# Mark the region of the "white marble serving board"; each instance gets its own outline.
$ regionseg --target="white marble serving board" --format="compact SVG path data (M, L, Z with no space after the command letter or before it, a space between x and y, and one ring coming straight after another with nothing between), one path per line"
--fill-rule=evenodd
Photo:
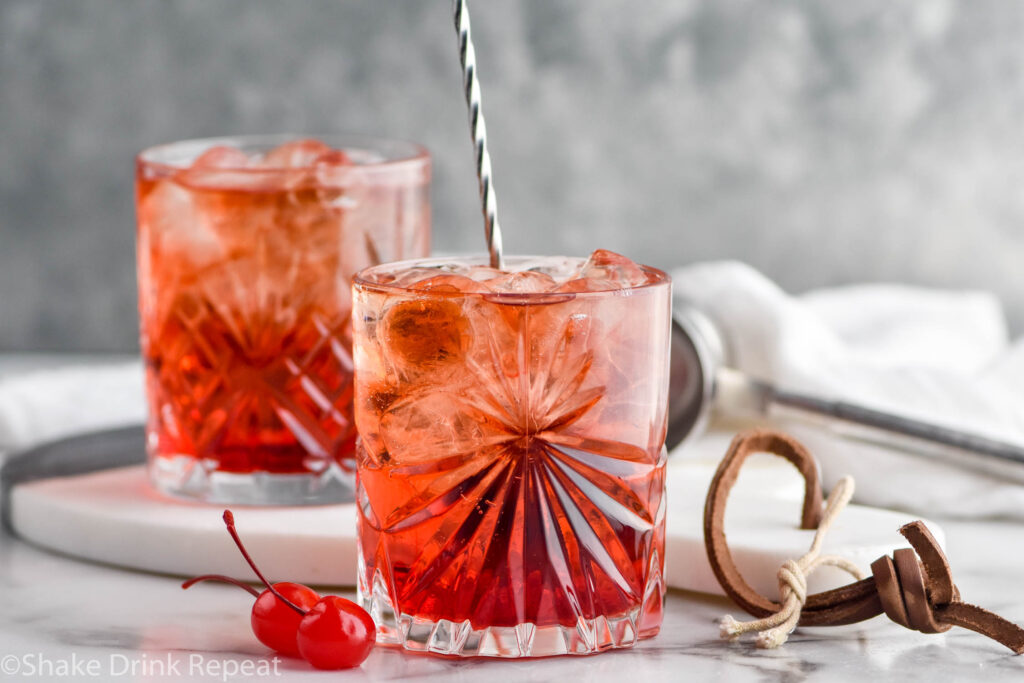
M140 570L184 576L213 572L254 579L226 532L220 516L223 506L180 501L162 496L149 488L142 465L19 484L11 492L10 522L18 535L40 546L79 558ZM234 509L239 532L264 573L273 580L289 580L315 585L353 585L355 581L355 508L354 504L281 508L240 506ZM728 537L739 567L752 585L770 596L776 594L775 572L784 560L804 554L813 533L797 529L803 484L794 470L781 460L758 456L745 467L729 501L727 515ZM669 470L669 503L667 521L666 578L671 587L710 593L721 593L704 553L701 518L706 488L714 470L714 463L672 458ZM825 552L842 554L867 569L872 560L906 544L896 530L913 516L852 505L844 511L826 541ZM848 582L848 577L832 568L811 577L810 590L821 590ZM928 523L941 544L945 538L936 524Z

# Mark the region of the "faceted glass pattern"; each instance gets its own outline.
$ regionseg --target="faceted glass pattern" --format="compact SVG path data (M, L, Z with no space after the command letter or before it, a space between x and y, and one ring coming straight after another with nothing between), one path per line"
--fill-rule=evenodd
M355 410L358 427L359 595L378 625L380 641L447 655L516 657L590 653L630 645L659 631L663 598L665 433L671 284L665 274L600 251L586 263L565 259L513 260L506 275L484 267L433 262L382 266L357 275L354 286ZM621 281L624 267L635 277Z
M424 151L414 145L341 139L324 141L242 140L184 142L145 151L137 162L138 259L142 349L146 368L149 407L148 436L151 478L162 491L224 502L283 503L319 502L351 495L355 433L352 411L351 276L362 267L397 258L426 255L429 242L429 162Z

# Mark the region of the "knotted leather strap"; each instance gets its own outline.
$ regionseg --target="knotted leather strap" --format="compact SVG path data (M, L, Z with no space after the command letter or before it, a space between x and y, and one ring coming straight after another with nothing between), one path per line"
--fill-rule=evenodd
M840 588L807 596L799 622L801 626L841 625L859 622L883 613L900 625L926 633L944 632L953 626L965 627L1002 643L1018 654L1024 653L1024 629L982 608L962 602L945 555L922 521L914 521L899 530L913 548L897 549L891 557L883 556L871 564L873 576ZM727 543L724 526L727 499L745 460L754 453L769 453L785 458L799 470L805 481L805 495L801 517L801 529L815 529L822 517L822 497L816 462L802 445L784 433L768 430L756 430L739 434L733 441L712 480L706 501L704 515L705 546L712 569L726 594L752 616L765 617L779 610L779 604L761 595L745 581L735 564Z

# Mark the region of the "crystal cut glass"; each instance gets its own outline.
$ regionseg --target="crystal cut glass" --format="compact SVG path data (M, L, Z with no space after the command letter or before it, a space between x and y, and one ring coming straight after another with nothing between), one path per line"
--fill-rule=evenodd
M352 499L355 428L352 410L351 277L359 269L388 260L426 255L429 247L429 159L425 150L415 144L340 136L309 139L270 136L181 142L150 148L139 155L136 166L139 303L149 411L147 430L150 479L159 491L215 502L269 504L316 503Z
M665 435L671 286L666 274L602 251L589 259L512 258L502 273L486 267L483 260L406 262L370 268L356 276L354 286L355 415L358 427L359 596L378 624L378 641L445 655L512 657L584 654L628 646L658 633L663 601Z

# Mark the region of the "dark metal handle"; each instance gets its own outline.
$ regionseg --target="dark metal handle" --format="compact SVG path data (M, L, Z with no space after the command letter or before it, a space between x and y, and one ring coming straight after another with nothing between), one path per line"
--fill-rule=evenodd
M832 401L763 386L768 391L767 402L769 408L780 408L788 412L824 418L834 427L850 426L856 429L852 432L843 431L845 436L916 454L932 455L952 464L1006 478L1024 484L1024 447L973 433L950 428L929 422L840 401Z

